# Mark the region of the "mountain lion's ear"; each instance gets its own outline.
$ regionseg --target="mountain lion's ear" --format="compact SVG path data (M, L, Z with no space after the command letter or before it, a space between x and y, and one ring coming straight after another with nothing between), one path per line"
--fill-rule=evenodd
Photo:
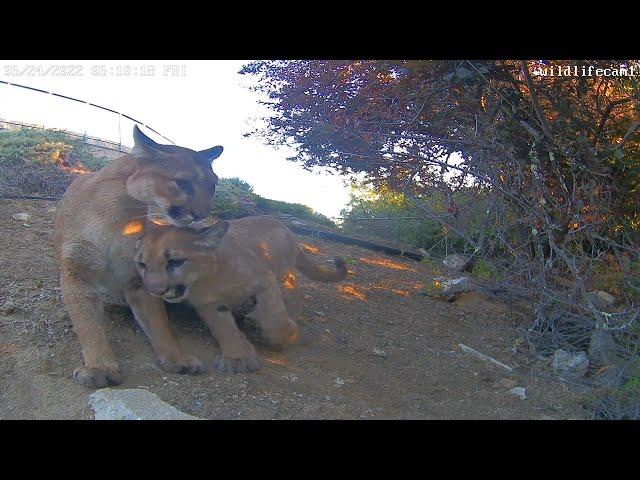
M229 229L229 221L220 221L211 226L199 231L197 240L194 243L199 246L209 249L214 249L221 243L222 239Z
M223 146L216 146L205 150L197 152L203 160L209 164L221 155L223 151Z
M131 151L131 155L139 159L148 159L152 158L154 152L161 152L163 149L163 145L157 143L147 136L135 125L133 130L134 146Z

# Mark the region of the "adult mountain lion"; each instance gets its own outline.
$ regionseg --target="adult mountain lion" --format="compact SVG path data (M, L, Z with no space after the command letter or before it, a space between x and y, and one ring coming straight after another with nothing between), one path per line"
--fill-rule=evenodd
M65 305L82 348L84 366L73 371L75 380L82 385L98 388L121 383L122 377L117 360L106 337L102 324L105 314L103 307L105 299L117 303L127 302L136 319L149 338L163 368L169 372L195 373L203 369L200 360L183 352L169 329L164 303L144 290L132 259L135 252L135 233L142 231L144 218L153 210L174 225L185 226L208 215L218 178L211 169L211 162L223 152L221 145L199 152L182 147L158 144L143 134L136 125L133 132L135 144L131 153L113 161L99 171L80 176L73 181L59 203L54 219L54 243L60 266L60 281Z
M287 310L284 297L295 289L295 276L292 270L297 269L310 279L328 282L340 281L347 276L347 268L343 259L335 258L336 269L327 269L314 265L298 245L292 232L276 219L267 217L247 217L236 220L219 222L202 230L176 228L172 226L148 225L138 243L138 250L134 258L145 288L149 293L168 302L186 302L192 305L220 344L221 355L216 358L215 366L219 370L229 372L256 371L259 365L254 347L237 327L231 312L231 306L241 304L256 296L256 309L248 315L260 328L265 339L271 344L280 345L295 343L298 333L298 327Z

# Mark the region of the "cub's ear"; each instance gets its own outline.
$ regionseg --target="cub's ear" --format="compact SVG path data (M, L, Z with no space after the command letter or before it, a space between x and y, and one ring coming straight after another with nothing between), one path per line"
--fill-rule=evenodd
M160 152L163 150L162 145L157 143L147 136L135 125L133 130L134 146L131 151L131 155L140 160L143 159L149 159L153 158L153 152Z
M222 239L229 229L229 221L220 221L198 232L198 236L195 242L195 245L209 249L215 249L221 243Z
M200 151L198 153L201 158L208 163L210 163L221 155L223 151L223 146L216 146L209 149Z

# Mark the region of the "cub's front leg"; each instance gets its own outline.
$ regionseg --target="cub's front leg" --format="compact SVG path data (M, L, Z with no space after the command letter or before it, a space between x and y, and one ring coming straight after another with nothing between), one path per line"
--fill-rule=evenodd
M194 374L204 371L203 363L195 356L183 353L176 339L170 329L165 306L163 300L150 295L142 288L125 291L125 298L132 310L136 319L148 337L163 369L169 373Z
M260 367L259 361L253 346L238 328L232 315L230 309L225 306L207 305L196 307L198 313L220 345L222 354L217 357L214 364L219 371L232 373L257 371Z

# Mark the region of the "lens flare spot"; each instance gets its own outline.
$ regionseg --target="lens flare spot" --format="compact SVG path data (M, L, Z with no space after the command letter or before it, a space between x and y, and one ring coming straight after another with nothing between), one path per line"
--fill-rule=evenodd
M409 292L399 289L392 289L392 292L396 294L397 295L407 297L409 296Z
M299 245L305 253L314 254L318 254L319 250L316 246L304 243L300 243Z
M294 274L292 272L288 272L286 276L285 277L283 284L284 288L289 290L294 289L295 289L295 282L296 278Z
M359 260L364 263L373 265L382 266L386 268L397 270L402 270L414 272L417 270L407 266L387 259L381 258L371 258L359 257Z
M167 226L171 225L165 218L159 217L153 217L155 218L150 218L151 223L161 226Z
M272 364L282 366L286 365L286 362L283 360L279 358L271 357L273 358L265 358L264 360Z
M365 294L356 287L352 286L339 285L337 288L345 297L350 298L356 298L359 300L364 301L366 298Z
M262 256L268 260L272 260L272 256L269 251L269 246L265 241L264 243L263 241L258 243L258 248Z
M143 225L141 221L139 221L135 220L128 223L124 226L122 233L126 236L134 235L142 232L143 230Z

